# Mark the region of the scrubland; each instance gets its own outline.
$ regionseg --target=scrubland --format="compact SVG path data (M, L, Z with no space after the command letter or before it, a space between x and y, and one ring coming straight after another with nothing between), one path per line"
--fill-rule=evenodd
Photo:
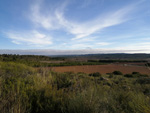
M56 73L44 68L36 69L22 64L11 62L0 62L0 109L1 113L150 113L150 75L143 75L134 71L132 74L124 75L118 72L110 73L103 75L99 73L88 74L82 73L74 73L70 72L66 73Z
M143 74L138 72L134 72L125 74L117 70L113 72L105 74L97 72L90 73L86 73L78 72L80 73L66 72L62 73L54 72L48 68L42 67L36 68L31 66L26 63L15 61L4 59L0 61L0 113L150 113L150 74Z

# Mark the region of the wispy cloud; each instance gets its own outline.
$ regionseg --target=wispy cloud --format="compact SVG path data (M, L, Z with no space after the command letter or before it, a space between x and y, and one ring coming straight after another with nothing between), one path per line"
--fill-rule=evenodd
M52 43L51 37L42 33L40 33L37 31L32 31L30 32L8 32L4 34L6 34L8 38L12 39L12 42L16 44L33 45L37 46L41 47L39 46L51 45Z
M41 27L42 27L48 30L53 29L51 30L58 29L62 29L62 30L74 35L74 38L72 38L73 40L83 38L100 31L108 27L120 24L128 20L129 19L128 16L133 9L134 5L127 6L118 10L109 12L102 15L100 15L95 18L85 22L77 22L70 20L65 17L65 8L67 7L68 3L66 2L61 5L59 3L58 7L57 5L50 10L48 14L41 13L40 10L42 10L42 9L41 5L37 3L32 6L31 9L31 17L30 15L32 22L33 22Z
M139 42L133 43L135 42L131 43L125 43L121 45L117 46L119 47L115 47L112 49L119 49L117 50L121 49L119 50L125 50L125 49L129 51L130 50L138 50L136 51L141 50L141 52L145 53L143 52L148 53L150 53L150 48L149 50L150 46L150 42ZM129 46L126 46L127 45Z
M134 7L128 6L126 7L113 12L107 13L108 14L101 15L94 19L83 23L78 22L74 22L67 20L64 16L62 12L56 12L57 17L61 25L63 25L69 33L71 33L75 35L75 39L74 37L73 40L76 39L78 39L89 36L90 35L102 30L107 27L109 27L115 25L120 24L128 20L127 14L129 14L133 8Z
M106 41L108 40L97 41L97 35L95 39L94 35L98 33L105 29L105 28L117 25L125 22L129 20L130 20L130 14L134 11L137 4L135 6L134 4L123 7L122 8L109 11L102 14L98 13L96 17L90 18L86 21L81 21L69 18L70 17L66 15L72 15L70 14L66 14L69 9L70 2L69 0L65 0L56 2L53 3L55 4L47 4L45 3L50 3L43 0L37 0L32 3L30 7L30 12L26 13L29 18L29 19L33 24L31 31L27 31L21 30L17 32L9 32L9 31L4 34L6 34L8 38L12 39L12 42L16 44L33 45L39 46L38 47L51 45L53 45L48 47L64 46L69 47L69 45L71 49L81 49L89 47L92 48L97 48L92 45L92 44L96 44L96 46L106 46L112 44L108 42ZM61 41L57 41L59 36L60 35L54 34L58 31L61 32L64 38L66 35L69 37L62 39L62 44L56 45L57 42L61 43ZM91 0L85 0L83 5L87 6L93 1ZM57 37L50 37L54 35ZM49 36L50 32L51 33L53 34ZM80 15L80 18L82 18L82 15ZM39 32L41 30L44 32ZM54 45L51 44L53 43Z
M96 43L97 45L102 46L110 45L112 43L104 42L99 42L101 43Z
M53 5L49 5L49 7L47 8L41 7L44 5L44 1L40 1L33 3L31 6L31 14L30 12L28 16L29 18L34 24L40 26L38 27L42 27L48 30L55 30L60 28L63 26L60 23L60 21L58 17L57 16L57 11L63 11L60 13L64 13L62 12L64 11L66 6L67 6L68 2L66 1L62 3L60 3Z
M57 25L56 21L55 20L54 15L50 12L49 11L50 14L48 16L45 14L41 12L40 13L41 8L39 4L35 3L37 4L32 5L31 10L31 15L29 15L29 17L33 23L44 28L49 29L54 29L58 28Z
M78 49L85 48L83 49L88 48L93 48L93 45L86 44L80 43L78 44L74 44L70 46L70 49Z

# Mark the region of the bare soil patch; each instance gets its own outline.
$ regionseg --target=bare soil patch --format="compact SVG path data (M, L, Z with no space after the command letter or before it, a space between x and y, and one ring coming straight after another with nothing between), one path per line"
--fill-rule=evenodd
M59 64L60 63L64 63L66 61L41 61L39 62L46 63L54 63Z
M146 66L142 66L126 65L109 64L107 65L93 65L77 66L72 66L56 67L52 67L52 70L56 72L73 72L77 73L80 72L89 73L100 72L101 74L112 73L112 72L118 70L116 71L120 71L124 74L126 74L134 72L140 72L142 74L150 74L150 68L149 70Z

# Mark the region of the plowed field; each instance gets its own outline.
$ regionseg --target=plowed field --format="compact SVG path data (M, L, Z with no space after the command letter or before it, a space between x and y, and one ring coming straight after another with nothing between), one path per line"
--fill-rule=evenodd
M73 72L77 73L80 72L89 73L100 72L102 74L110 73L117 70L117 71L121 71L124 74L135 72L140 72L142 74L150 74L150 69L149 69L145 66L138 66L126 65L122 65L110 64L108 65L93 65L77 66L71 66L57 67L53 67L52 70L56 72Z

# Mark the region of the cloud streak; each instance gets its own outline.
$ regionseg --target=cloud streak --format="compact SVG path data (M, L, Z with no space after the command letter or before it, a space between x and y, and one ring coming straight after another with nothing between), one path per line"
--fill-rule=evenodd
M52 43L51 37L46 35L42 33L38 33L40 32L33 30L35 31L27 32L18 32L20 33L14 32L8 32L4 34L6 34L8 38L12 39L12 42L16 44L32 45L39 46L51 45Z
M40 10L42 10L42 8L39 3L34 4L31 8L31 21L35 23L33 24L38 24L40 28L41 27L48 30L62 29L62 30L71 34L75 36L72 39L72 40L79 39L89 36L95 33L99 32L105 28L116 25L120 24L127 21L129 19L128 16L133 9L134 5L127 6L123 8L119 9L115 11L112 11L102 15L100 15L95 18L85 22L80 22L72 21L66 18L65 15L65 10L67 6L69 3L66 2L61 5L53 7L50 11L49 9L49 14L43 14L43 11L41 14Z
M90 48L111 47L111 44L116 43L105 39L105 36L99 35L102 31L109 27L115 26L123 23L126 22L131 19L130 14L135 11L136 7L138 4L137 3L125 6L124 7L116 8L112 10L108 8L108 10L103 12L97 10L95 14L95 16L90 17L86 20L85 20L81 18L85 16L83 11L82 10L84 6L85 7L87 7L94 1L90 0L86 0L83 2L79 5L78 5L79 11L80 9L83 14L83 15L79 14L79 19L77 20L71 17L74 17L72 13L70 14L67 10L72 10L70 12L74 11L72 6L76 7L76 5L72 5L72 3L68 0L64 0L56 2L51 2L44 0L37 0L32 3L31 4L29 8L29 12L26 13L29 20L32 24L31 24L29 29L27 30L20 30L16 32L13 32L16 30L5 32L6 36L12 40L12 43L32 46L39 47L55 48L60 49L77 49ZM112 38L112 34L108 34L107 38L110 37ZM79 7L83 3L83 7ZM101 0L101 3L105 1ZM141 47L144 48L144 46ZM120 35L119 38L120 40Z
M54 13L53 13L55 9L54 7L54 9L50 9L47 15L45 12L47 11L41 11L42 9L40 4L42 4L42 2L36 2L38 3L34 3L31 7L31 13L29 13L30 15L29 14L29 19L36 25L40 27L42 27L46 29L51 30L58 29L60 27L58 23L58 21Z

